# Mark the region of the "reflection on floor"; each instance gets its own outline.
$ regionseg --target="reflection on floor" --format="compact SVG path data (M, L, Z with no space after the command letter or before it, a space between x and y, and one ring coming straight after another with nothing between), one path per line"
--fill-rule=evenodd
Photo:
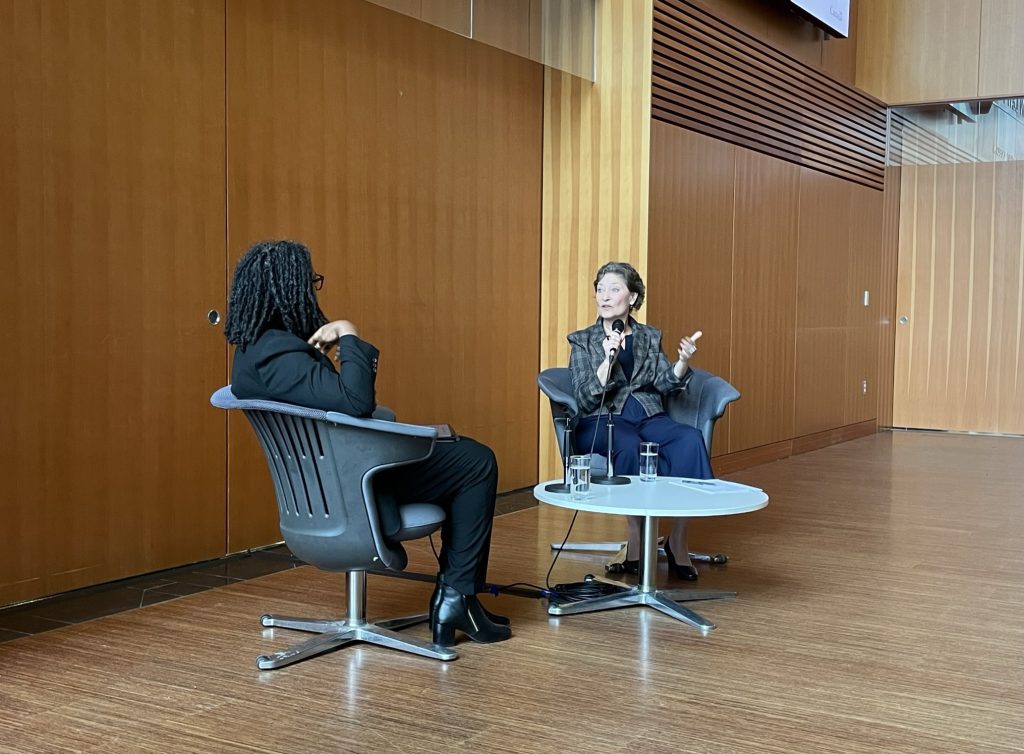
M218 560L208 561L74 591L0 610L0 642L6 641L181 597L225 585L293 568L303 564L283 544L265 549L236 554ZM537 505L529 489L502 494L497 499L496 516L503 515Z

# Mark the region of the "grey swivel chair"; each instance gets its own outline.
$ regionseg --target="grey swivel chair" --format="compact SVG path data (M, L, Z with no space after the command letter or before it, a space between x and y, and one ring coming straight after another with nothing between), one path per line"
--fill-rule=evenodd
M432 428L375 419L364 419L271 401L237 399L227 385L213 394L210 402L219 409L242 409L254 429L264 452L274 485L283 539L294 555L311 565L329 571L346 573L347 613L343 620L324 620L262 615L261 625L313 632L319 635L283 651L257 657L257 666L262 670L275 669L360 640L440 660L453 660L459 655L451 649L399 634L396 630L428 620L426 614L373 622L366 621L367 570L403 571L408 561L402 542L430 535L442 525L446 515L438 506L417 503L400 506L401 529L388 539L383 536L372 481L378 472L424 459L431 455L437 432ZM395 418L388 409L374 415Z
M701 431L710 458L714 424L724 413L729 404L740 398L740 393L724 379L701 369L693 368L686 390L674 393L666 399L666 412L673 420L695 427ZM557 367L543 370L537 380L539 388L549 399L554 428L563 464L574 451L572 447L572 430L578 411L568 367ZM623 547L624 542L610 543L567 543L562 549L566 551L604 551L617 552ZM725 563L728 558L723 554L709 554L690 552L691 559L698 562ZM592 475L600 475L607 471L607 459L594 453L591 462ZM558 549L560 544L552 543L552 549Z

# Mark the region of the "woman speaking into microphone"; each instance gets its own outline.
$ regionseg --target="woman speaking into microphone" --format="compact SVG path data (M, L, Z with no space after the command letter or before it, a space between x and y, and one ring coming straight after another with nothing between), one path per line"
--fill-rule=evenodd
M613 414L613 466L617 474L637 475L641 442L659 443L658 470L659 475L704 479L713 475L701 431L673 420L664 411L663 396L687 387L690 357L696 352L700 331L680 340L675 363L670 363L661 349L662 331L638 322L632 316L644 303L645 287L642 278L628 262L608 262L598 270L594 280L597 321L589 327L570 334L570 372L580 416L573 435L576 449L607 455L607 414ZM687 519L675 519L664 545L671 571L678 579L697 580L697 572L690 561L687 540ZM627 548L623 571L637 573L642 517L629 517Z

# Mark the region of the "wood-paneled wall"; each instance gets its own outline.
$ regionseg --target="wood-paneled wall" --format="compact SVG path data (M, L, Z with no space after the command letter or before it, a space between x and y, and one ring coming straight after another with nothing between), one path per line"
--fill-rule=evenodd
M597 4L598 71L595 84L552 69L545 70L543 214L540 314L540 368L567 364L569 352L566 334L594 322L595 314L591 281L598 266L613 259L630 262L642 271L646 265L650 152L651 4L604 1ZM553 433L542 431L539 462L542 479L561 473ZM551 427L550 409L546 398L538 401L541 426Z
M902 171L897 317L907 317L907 324L897 324L893 421L895 426L1024 434L1024 359L1022 337L1024 294L1024 161L993 163L951 163L904 165Z
M649 321L665 330L669 342L698 328L704 332L697 364L730 380L744 395L717 426L714 451L721 470L777 458L875 430L886 361L880 358L880 331L891 318L892 296L881 295L883 200L886 118L883 104L765 42L773 17L745 7L733 26L742 3L730 3L726 21L718 17L716 3L709 9L688 0L658 0L654 3L649 278ZM765 37L748 33L760 17Z
M652 112L654 118L880 190L884 179L886 123L883 104L811 66L787 56L760 39L727 24L706 9L687 0L655 0L653 21Z
M982 97L1017 96L1024 95L1024 4L1018 0L982 0L979 43L978 96Z
M857 22L857 86L891 104L956 101L966 99L1024 95L1024 2L1012 0L860 0Z
M877 391L877 422L880 427L891 427L893 414L894 365L895 356L897 271L899 251L899 236L901 201L901 169L897 164L886 167L886 186L883 198L882 236L880 250L880 281L877 299L879 308Z
M0 452L0 515L4 522L4 545L0 550L0 605L224 553L225 417L208 406L209 394L225 380L225 347L221 331L207 324L206 311L220 306L224 295L224 14L220 0L184 0L180 2L4 0L0 3L0 40L6 53L0 76L0 220L7 246L0 255L0 311L8 330L0 379L0 409L6 434Z
M478 41L592 81L595 77L594 0L366 0L381 6Z
M327 277L320 301L329 317L352 319L362 336L382 349L377 399L411 422L450 422L458 431L489 444L499 457L501 489L520 488L535 483L538 429L535 379L538 362L541 201L542 66L358 0L228 1L229 248L232 261L252 242L269 237L296 237L311 246L317 270ZM241 420L231 425L229 550L262 542L277 529L269 482L249 428ZM264 532L251 510L255 503L265 513Z
M269 479L248 425L208 406L209 395L228 380L228 350L222 330L207 323L207 310L224 310L227 278L237 257L256 239L286 236L308 242L327 281L322 301L329 315L352 318L382 350L379 398L409 421L444 422L495 447L504 489L524 487L536 481L537 415L543 84L542 66L356 0L309 2L0 0L0 37L7 52L0 79L0 217L10 248L0 256L0 311L11 328L0 385L0 407L9 436L0 455L6 487L0 506L10 536L0 558L0 605L199 560L279 539Z
M701 0L701 4L705 6L721 19L745 31L754 37L767 43L777 50L805 63L817 66L846 84L853 85L855 81L856 51L855 39L857 11L860 0L850 0L850 35L848 39L832 37L782 3L768 2L761 0Z
M648 321L665 330L669 342L695 329L704 330L695 364L726 378L744 394L716 427L714 455L733 454L734 463L778 457L873 430L878 409L879 332L885 313L881 285L883 193L665 123L652 123L651 225L648 258ZM863 291L869 291L869 306L863 304Z

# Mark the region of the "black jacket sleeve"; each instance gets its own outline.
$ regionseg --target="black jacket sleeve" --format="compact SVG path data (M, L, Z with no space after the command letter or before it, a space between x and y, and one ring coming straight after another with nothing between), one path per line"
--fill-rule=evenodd
M232 375L232 390L237 397L269 399L329 411L335 411L359 417L370 417L375 407L375 380L379 351L372 345L352 335L343 336L338 344L340 365L336 370L329 358L298 337L282 331L268 331L244 350L236 351Z

